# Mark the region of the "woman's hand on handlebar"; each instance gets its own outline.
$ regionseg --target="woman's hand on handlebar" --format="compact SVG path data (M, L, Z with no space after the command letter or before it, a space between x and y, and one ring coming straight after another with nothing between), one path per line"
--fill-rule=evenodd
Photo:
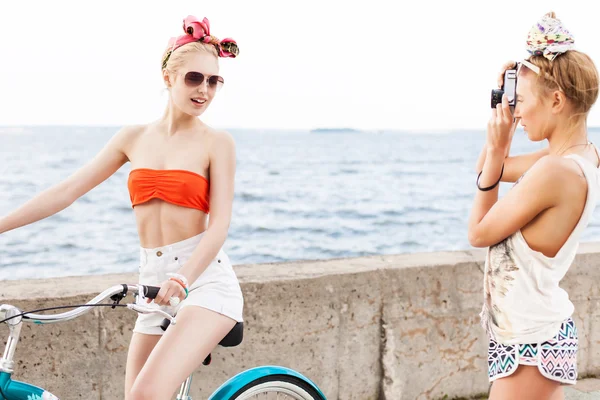
M160 285L160 289L154 301L155 304L163 306L171 306L170 301L171 297L177 297L181 301L185 299L186 295L185 291L182 286L178 283L172 280L166 280ZM145 302L150 303L153 299L147 298Z

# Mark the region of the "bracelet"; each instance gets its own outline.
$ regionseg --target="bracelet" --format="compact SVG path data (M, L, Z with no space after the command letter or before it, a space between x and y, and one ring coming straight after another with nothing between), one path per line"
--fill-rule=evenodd
M171 277L168 279L176 282L181 285L184 290L186 294L185 298L187 298L189 293L187 286L185 286L183 282L177 278L173 277Z
M484 191L489 191L495 188L500 182L502 178L504 169L504 164L503 162L501 173L499 178L497 182L491 186L484 188L480 187L479 183L480 177L483 171L483 170L479 173L477 177L476 184L479 190Z
M179 279L175 277L170 277L169 280L177 282L181 287L182 285L182 288L186 288L186 285Z
M189 285L187 278L183 275L178 273L167 273L167 276L173 277L179 279L184 287L188 287Z

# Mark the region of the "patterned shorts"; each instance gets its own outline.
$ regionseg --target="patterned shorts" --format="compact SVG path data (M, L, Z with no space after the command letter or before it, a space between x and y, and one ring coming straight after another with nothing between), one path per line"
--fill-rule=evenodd
M577 329L572 319L568 318L562 324L558 333L551 339L542 343L506 345L498 343L490 338L488 353L488 374L490 382L510 375L515 372L519 365L537 366L542 375L547 378L565 384L575 384L577 379L577 360L578 340Z

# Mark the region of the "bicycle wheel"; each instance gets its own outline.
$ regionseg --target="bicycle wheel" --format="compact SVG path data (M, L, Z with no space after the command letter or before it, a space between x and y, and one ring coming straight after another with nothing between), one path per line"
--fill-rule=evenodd
M268 375L251 381L230 397L230 400L321 400L325 400L311 385L299 378L287 375Z

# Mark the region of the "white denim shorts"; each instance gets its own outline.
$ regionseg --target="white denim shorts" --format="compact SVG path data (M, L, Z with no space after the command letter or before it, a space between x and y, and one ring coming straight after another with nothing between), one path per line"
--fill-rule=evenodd
M238 322L243 322L242 316L244 303L240 285L227 254L221 249L215 258L195 282L189 284L189 292L188 297L175 307L167 306L159 306L152 302L148 304L143 296L138 296L136 302L147 307L161 309L172 314L176 314L184 307L193 305L202 307L224 315ZM175 273L188 261L192 253L199 243L204 233L195 236L176 243L152 249L140 248L139 284L158 286L169 278L166 273ZM164 318L158 314L139 314L132 332L154 335L161 335L165 332L159 327Z

